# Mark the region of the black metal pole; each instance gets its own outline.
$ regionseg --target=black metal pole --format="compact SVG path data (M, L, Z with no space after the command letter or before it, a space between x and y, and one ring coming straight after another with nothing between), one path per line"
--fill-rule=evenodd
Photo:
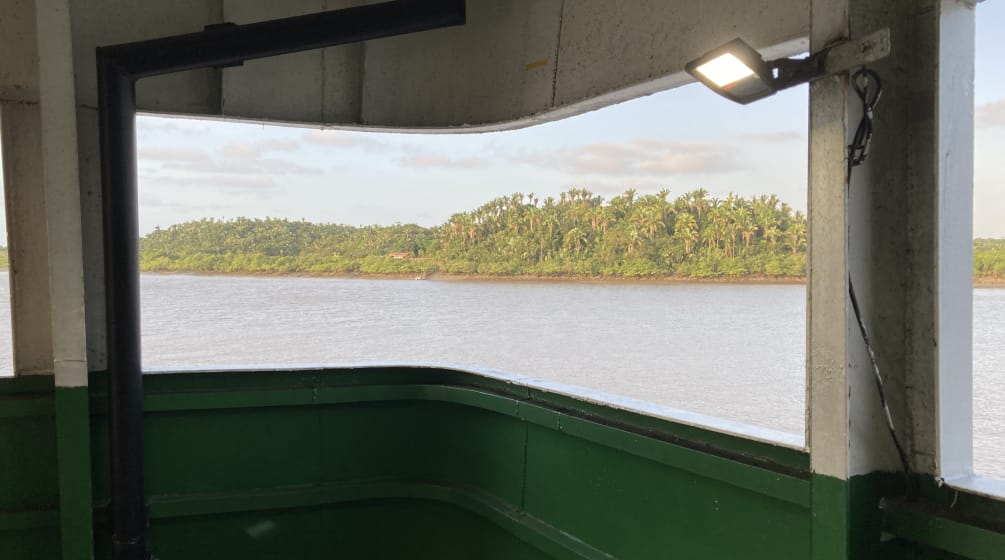
M124 71L137 78L208 67L221 67L249 60L405 34L465 23L465 0L398 0L319 13L241 25L220 26L194 33L107 47L108 56L113 57Z
M99 48L97 52L104 247L107 354L109 381L109 411L112 544L116 560L147 560L145 536L147 522L144 491L143 406L138 240L139 241L135 136L135 82L140 78L199 68L230 65L248 60L463 24L466 18L465 0L400 0L240 26L224 26L186 35Z
M99 59L99 97L105 280L107 354L109 377L109 407L112 541L115 558L126 560L146 559L144 536L146 522L143 484L143 443L138 244L138 216L135 144L135 82L108 59Z

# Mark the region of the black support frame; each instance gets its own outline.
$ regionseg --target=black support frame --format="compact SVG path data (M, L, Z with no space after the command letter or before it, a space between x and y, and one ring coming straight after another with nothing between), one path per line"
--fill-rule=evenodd
M135 83L142 78L201 68L232 66L250 60L464 24L466 19L466 0L400 0L244 25L220 25L196 33L97 48L105 278L105 295L109 397L112 551L117 560L148 559L146 537L147 515L144 495L143 404L140 316L138 199L135 130Z

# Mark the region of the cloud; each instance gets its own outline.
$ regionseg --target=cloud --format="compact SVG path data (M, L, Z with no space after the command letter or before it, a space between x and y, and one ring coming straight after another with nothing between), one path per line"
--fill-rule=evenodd
M573 148L565 148L548 152L539 152L516 158L516 161L534 166L551 169L557 168L576 173L620 174L628 172L631 168L632 152L628 147L615 144L594 144Z
M200 152L190 153L178 149L166 150L157 154L161 159L140 166L140 177L142 183L214 189L224 189L246 193L253 193L289 185L283 181L291 178L322 174L322 169L306 166L287 159L256 156L261 153L257 146L235 142L225 145L214 158Z
M200 189L205 193L224 190L245 195L266 196L269 190L290 186L289 181L306 176L322 174L321 169L296 160L296 151L302 148L300 141L292 138L266 138L252 141L236 140L204 149L190 148L191 142L176 140L173 145L144 148L138 151L141 183L153 186L188 187ZM155 199L148 199L150 207L165 207ZM291 153L290 158L278 157L270 155L279 152Z
M184 119L150 116L140 115L137 119L137 128L140 133L159 133L175 135L184 135L188 136L205 135L210 131L210 127L207 121L195 119Z
M642 194L653 194L664 188L668 188L667 183L654 180L646 179L602 180L592 178L571 181L565 184L562 189L564 191L574 188L585 188L595 194L603 196L607 198L623 194L627 189L633 189Z
M324 130L313 130L306 132L302 135L302 140L306 143L320 146L346 148L358 148L370 151L383 151L387 149L388 145L373 138L366 135L369 133L339 131L326 129Z
M1001 99L996 101L986 103L976 107L975 116L975 123L978 128L1005 127L1005 99Z
M259 175L247 176L238 176L221 174L207 176L203 181L207 186L228 188L243 191L259 191L276 187L277 183L272 177Z
M657 177L664 177L668 175L679 175L729 172L740 168L735 157L735 151L726 146L707 142L683 142L653 139L638 139L623 143L598 143L543 152L518 155L513 161L547 169L558 169L577 174L616 175L627 175Z
M739 167L727 156L721 153L709 152L707 153L669 153L649 159L641 161L637 167L649 175L671 175L709 173L717 173L735 170Z
M164 147L151 147L138 150L138 159L143 160L161 162L202 162L209 161L210 157L208 153L196 149L186 148Z
M216 203L206 203L204 200L195 206L189 198L179 198L165 197L149 192L141 192L139 198L139 203L141 207L154 210L163 211L190 211L197 209L201 212L226 210L226 207Z
M269 174L296 175L313 175L320 174L321 170L317 168L304 166L291 161L277 158L226 158L222 159L191 162L168 162L162 168L168 170L202 174L224 174L242 176Z
M404 167L428 169L476 169L489 167L500 156L488 153L488 150L483 150L488 157L472 155L455 155L435 150L419 144L402 144L400 148L402 155L395 158L395 162Z
M296 140L286 141L277 139L251 143L237 141L227 143L220 148L213 157L206 153L195 149L172 147L149 148L138 151L143 169L151 169L151 163L154 169L185 174L204 174L219 175L223 174L244 177L263 174L300 175L313 175L322 173L321 169L304 165L287 159L264 156L270 151L295 149L299 144Z
M301 150L301 145L299 141L291 138L270 138L258 142L257 145L261 152L276 152L274 151L289 152Z
M260 154L260 150L255 146L251 144L240 142L231 142L224 145L220 150L220 155L230 158L247 159L252 159L257 158Z
M301 147L300 143L294 139L272 138L274 139L267 139L252 143L244 142L229 142L222 147L219 151L220 155L231 158L246 159L255 159L260 157L265 154L272 152L291 152L298 151Z
M488 167L492 163L487 159L473 156L463 157L453 157L443 154L431 152L420 152L403 156L397 159L398 164L406 167L419 168L471 169Z
M272 177L265 175L237 175L222 173L212 173L193 175L170 173L145 173L140 176L141 189L149 186L160 185L178 187L189 187L199 189L217 189L222 188L233 191L246 192L255 192L274 188L278 185ZM149 200L157 201L157 196L152 195L141 195L141 205L147 204ZM191 202L186 203L191 207Z
M356 143L357 139L343 132L330 130L319 130L315 129L306 132L302 135L302 139L306 142L311 144L335 146L348 146Z
M758 142L784 142L801 140L805 139L805 135L793 130L777 131L761 133L749 133L741 135L743 139Z

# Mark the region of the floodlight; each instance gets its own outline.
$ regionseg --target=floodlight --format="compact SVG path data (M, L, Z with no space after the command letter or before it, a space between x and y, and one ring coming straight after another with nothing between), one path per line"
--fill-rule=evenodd
M858 41L841 41L830 45L805 58L797 59L784 58L766 61L760 53L739 37L702 55L685 66L686 71L715 92L735 102L746 104L771 95L778 91L883 58L890 53L889 29L882 29Z
M737 38L709 52L686 65L686 71L710 88L731 100L744 104L757 100L775 93L774 77L770 67L758 52L741 39Z

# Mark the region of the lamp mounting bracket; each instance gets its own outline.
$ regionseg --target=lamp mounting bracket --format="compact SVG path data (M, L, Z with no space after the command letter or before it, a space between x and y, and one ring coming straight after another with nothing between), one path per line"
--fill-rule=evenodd
M779 90L845 71L884 58L889 55L891 48L890 33L889 28L884 28L867 35L857 41L843 40L833 43L803 59L793 59L785 58L769 61L768 65L775 74L775 86Z

